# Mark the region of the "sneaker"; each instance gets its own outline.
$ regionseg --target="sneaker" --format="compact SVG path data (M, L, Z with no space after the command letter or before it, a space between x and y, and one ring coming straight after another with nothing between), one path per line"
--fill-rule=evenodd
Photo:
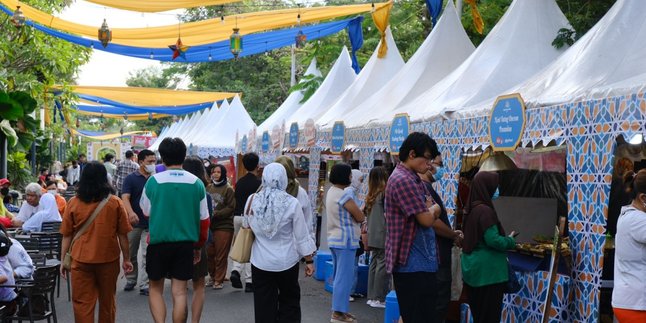
M357 322L357 320L353 315L348 313L340 314L333 313L330 320L331 323L350 323Z
M142 288L141 290L140 288L139 294L143 296L149 296L149 289L147 288Z
M136 282L128 281L125 286L124 289L124 291L130 291L134 290L135 286L136 286Z
M366 296L360 293L352 293L351 296L355 298L363 298Z
M242 283L241 281L239 272L234 270L234 271L231 272L230 278L232 286L233 287L239 289L243 288L242 287Z
M367 305L372 306L372 303L375 301L368 299L366 302Z
M377 300L373 300L371 304L369 304L371 307L376 308L384 308L386 307L385 302L382 302Z
M355 300L355 298L351 296L349 298L349 302L354 302Z
M246 283L245 286L245 292L248 293L252 293L253 291L253 284L251 283Z
M211 286L213 286L213 289L218 290L223 289L223 284L221 283L215 283Z

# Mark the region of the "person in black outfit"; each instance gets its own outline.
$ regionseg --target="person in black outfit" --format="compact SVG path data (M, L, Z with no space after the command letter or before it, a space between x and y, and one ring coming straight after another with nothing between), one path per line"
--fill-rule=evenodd
M257 154L253 153L247 153L242 157L243 165L248 173L242 177L237 181L235 189L235 195L236 203L234 211L234 240L243 222L244 207L249 196L258 190L261 184L258 174L259 170L259 158ZM230 276L230 280L234 288L242 288L241 273L245 275L245 292L253 292L253 288L251 276L251 266L249 263L243 264L233 261L233 268Z

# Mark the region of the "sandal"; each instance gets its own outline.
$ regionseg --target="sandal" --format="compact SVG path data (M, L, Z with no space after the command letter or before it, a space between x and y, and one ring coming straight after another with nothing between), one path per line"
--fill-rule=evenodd
M221 283L214 283L213 285L213 289L218 290L223 289L223 284Z
M330 320L331 323L346 323L350 322L351 323L355 322L356 323L357 321L356 317L349 313L344 313L340 315L335 313L333 313Z

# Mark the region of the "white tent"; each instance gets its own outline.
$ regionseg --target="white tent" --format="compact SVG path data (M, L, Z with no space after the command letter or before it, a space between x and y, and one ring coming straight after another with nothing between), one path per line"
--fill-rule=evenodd
M258 127L257 131L261 134L265 131L271 131L276 124L280 127L284 124L285 120L292 116L303 104L299 102L303 99L303 95L302 91L293 91L286 99L279 108L260 125ZM313 58L304 75L313 75L319 77L321 76L321 72L317 67L317 63L316 58ZM285 126L289 128L289 125Z
M167 138L180 137L188 129L197 122L202 113L203 112L199 111L189 118L186 118L178 123L174 130L175 131L170 131L163 137L159 137L155 142L149 149L154 151L158 149L159 145L163 139Z
M396 45L389 27L385 31L385 39L387 47L386 55L382 58L378 58L378 49L381 45L381 41L377 46L371 57L350 87L348 87L335 103L331 106L326 108L324 113L319 117L314 119L317 124L322 127L331 127L334 122L342 119L347 121L346 114L365 101L365 99L377 92L404 66L404 61L401 56Z
M643 15L646 10L646 0L618 0L602 19L557 60L547 68L520 86L512 90L521 94L525 100L535 106L547 106L589 98L602 98L642 92L646 84L646 20Z
M389 114L379 116L380 121L388 123L396 113L409 113L412 122L435 117L442 112L449 112L491 98L495 98L511 87L523 82L555 60L565 49L557 50L552 46L552 42L561 28L569 28L569 23L554 0L514 0L502 18L472 55L452 73L409 104L398 107Z
M202 148L234 148L236 132L241 133L246 133L253 128L255 124L244 107L239 97L236 95L230 104L230 106L227 111L225 111L218 123L209 127L209 131L203 131L193 144Z
M382 88L349 113L344 118L347 127L355 127L369 124L373 119L376 111L385 111L392 115L392 109L399 105L405 105L430 88L464 62L475 49L464 29L452 1L449 1L446 6L442 15L437 24L416 52L401 70Z
M325 112L324 109L330 106L337 101L340 96L354 81L357 77L353 69L349 53L346 47L343 48L335 63L322 83L314 94L295 112L287 119L285 124L289 125L294 122L298 122L302 128L307 120L311 118L315 120Z
M228 101L225 98L219 109L214 103L214 107L204 114L198 122L194 127L188 130L186 135L182 137L182 138L187 145L191 144L195 145L196 141L203 135L201 134L207 133L212 130L213 125L217 124L222 117L226 114L226 111L228 111L229 105Z

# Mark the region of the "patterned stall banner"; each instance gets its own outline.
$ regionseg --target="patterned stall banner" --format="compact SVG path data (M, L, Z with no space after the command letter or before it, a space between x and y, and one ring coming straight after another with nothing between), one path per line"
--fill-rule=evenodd
M520 94L515 93L509 95L501 96L497 98L492 109L489 121L489 140L494 151L514 151L520 142L524 133L525 121L525 104Z
M298 122L293 122L290 127L289 138L289 144L290 148L295 148L298 146L299 132Z
M306 143L308 147L311 147L315 145L316 141L316 129L314 120L310 118L306 121L305 126L304 134Z
M261 148L263 153L267 153L269 149L270 143L270 136L268 131L264 131L262 135L262 137Z
M283 132L281 131L281 127L277 126L279 125L274 125L271 135L271 150L274 151L279 151L281 147L282 140L284 140Z
M336 121L332 129L331 152L334 153L342 153L345 143L345 126L343 121Z
M389 149L392 155L399 155L399 150L404 141L407 137L409 133L410 127L410 119L408 114L404 113L395 115L391 124L390 131Z

